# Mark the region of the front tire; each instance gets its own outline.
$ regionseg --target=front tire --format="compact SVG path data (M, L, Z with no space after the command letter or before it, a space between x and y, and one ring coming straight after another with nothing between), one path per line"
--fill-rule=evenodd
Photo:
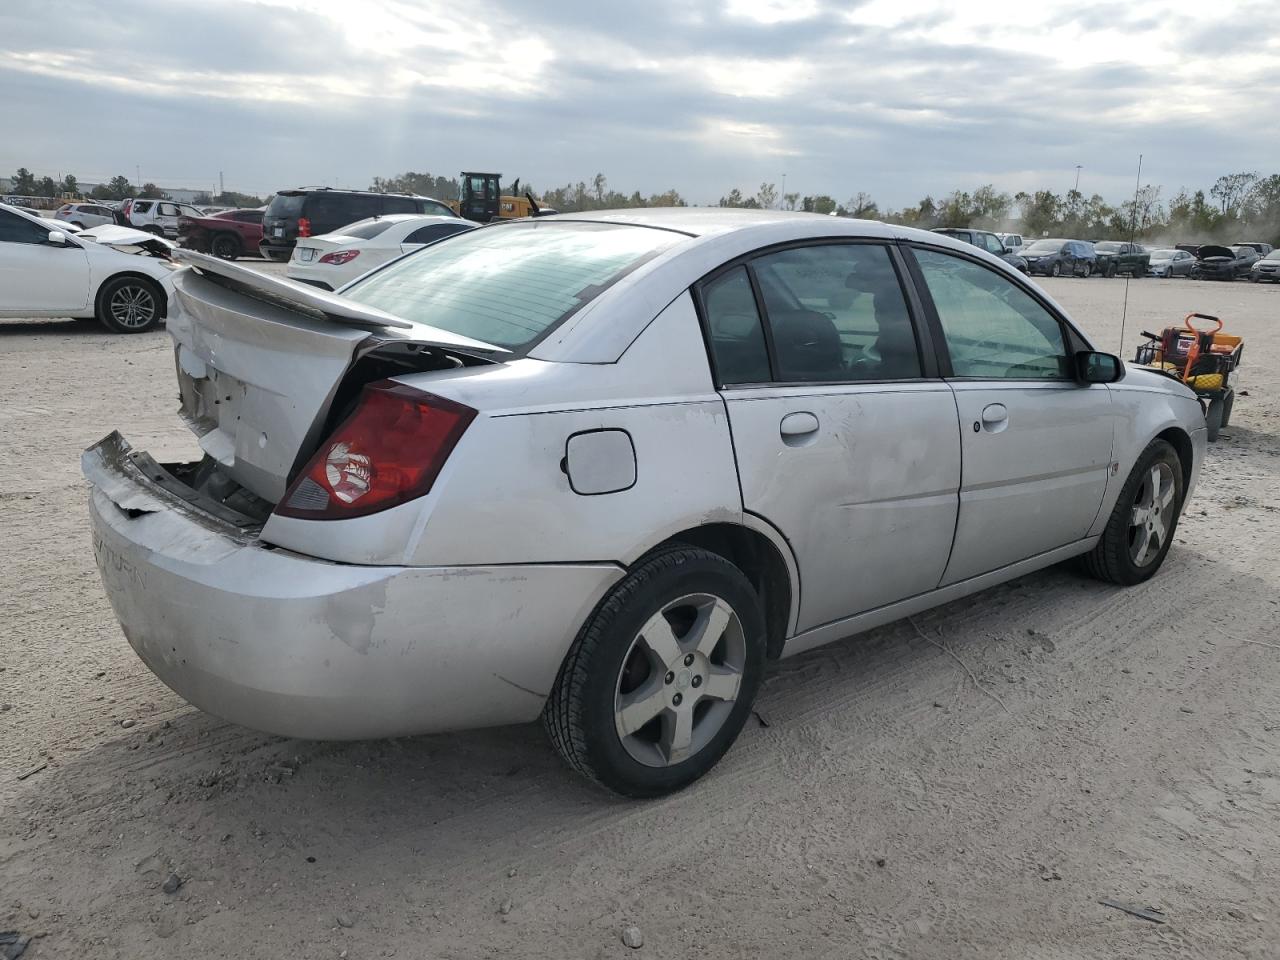
M553 745L571 767L610 790L632 798L656 797L680 790L707 773L734 742L748 716L763 675L766 637L760 599L740 569L715 553L688 546L674 546L643 558L597 607L576 638L560 670L543 713L544 728Z
M1085 558L1085 568L1094 578L1121 585L1135 585L1151 578L1161 567L1171 545L1181 510L1184 493L1182 465L1174 448L1165 440L1155 439L1142 453L1121 490L1112 514L1098 543Z
M100 322L114 333L129 334L146 332L156 326L162 316L163 293L155 283L140 277L126 276L107 281L100 290L97 300L95 313Z

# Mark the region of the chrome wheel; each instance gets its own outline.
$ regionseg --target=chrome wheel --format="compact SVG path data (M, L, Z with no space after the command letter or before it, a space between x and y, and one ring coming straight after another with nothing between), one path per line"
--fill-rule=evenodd
M723 727L737 700L747 659L747 646L740 618L725 600L709 594L691 594L670 602L648 620L632 642L624 658L615 689L614 708L615 729L626 752L635 761L649 767L671 766L688 759L708 744Z
M1148 565L1160 555L1167 541L1168 531L1175 519L1174 504L1176 489L1173 471L1168 463L1158 462L1153 464L1147 476L1143 478L1131 511L1129 529L1129 554L1134 565L1140 568Z
M147 327L155 321L157 313L157 304L155 295L152 290L140 284L128 284L119 287L110 296L107 306L112 319L121 329L139 329Z

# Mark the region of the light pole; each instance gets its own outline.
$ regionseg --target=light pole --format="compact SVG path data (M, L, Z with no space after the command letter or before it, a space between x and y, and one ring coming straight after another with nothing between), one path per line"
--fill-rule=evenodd
M1078 164L1076 166L1076 172L1075 185L1072 191L1078 193L1079 182L1082 165Z

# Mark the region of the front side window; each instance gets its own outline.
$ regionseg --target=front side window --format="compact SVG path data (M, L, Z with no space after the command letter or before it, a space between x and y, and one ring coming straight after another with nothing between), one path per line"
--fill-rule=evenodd
M902 289L887 248L873 244L832 244L798 247L759 257L752 262L762 293L775 355L776 379L783 382L839 382L920 378L921 368L913 329Z
M759 314L746 267L736 266L703 285L701 293L706 323L719 381L725 385L766 383L771 379L768 353Z
M395 214L420 213L420 202L410 197L392 196L382 196L382 212L386 214Z
M983 237L987 251L997 255L1003 254L1004 250L1004 246L994 234L984 234Z
M176 205L168 203L160 203L158 213L162 216L178 216L178 209Z
M386 311L397 316L510 349L524 348L632 271L687 237L667 230L616 224L545 221L514 222L470 231L444 243L432 245L362 279L342 291L345 297Z
M0 211L0 243L40 244L46 242L48 238L49 231L34 223L24 218L6 211ZM62 229L61 223L57 228Z
M940 320L955 376L965 378L1059 380L1071 379L1070 365L1062 328L1057 319L1013 281L976 263L932 250L914 251Z

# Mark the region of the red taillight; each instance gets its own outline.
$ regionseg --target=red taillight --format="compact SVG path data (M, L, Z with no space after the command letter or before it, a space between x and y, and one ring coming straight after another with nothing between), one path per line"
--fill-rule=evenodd
M311 226L309 218L305 217L300 217L298 223L298 236L301 237L306 238L311 236Z
M327 254L321 257L318 262L322 264L341 265L347 263L356 258L359 254L359 250L345 250Z
M275 511L282 516L320 520L352 518L371 514L425 495L476 413L472 408L389 380L366 387L355 410L324 443L291 485Z

